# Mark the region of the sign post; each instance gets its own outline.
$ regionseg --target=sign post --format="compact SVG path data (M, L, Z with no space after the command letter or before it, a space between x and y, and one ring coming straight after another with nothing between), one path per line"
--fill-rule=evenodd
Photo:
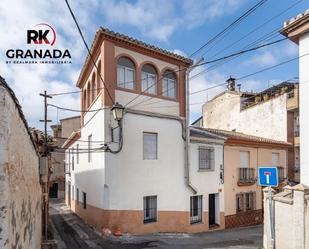
M269 208L270 231L271 237L271 249L275 249L275 238L274 234L275 234L274 226L273 207L272 192L271 187L277 187L278 185L278 171L276 167L259 167L258 170L259 185L268 187Z

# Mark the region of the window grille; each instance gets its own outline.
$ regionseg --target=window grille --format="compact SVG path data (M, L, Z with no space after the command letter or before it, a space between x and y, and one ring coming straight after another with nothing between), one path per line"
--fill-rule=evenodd
M157 196L147 196L143 198L144 202L144 223L152 222L156 222L157 220Z
M196 223L202 222L202 197L201 195L199 196L191 196L190 199L190 222L191 224Z

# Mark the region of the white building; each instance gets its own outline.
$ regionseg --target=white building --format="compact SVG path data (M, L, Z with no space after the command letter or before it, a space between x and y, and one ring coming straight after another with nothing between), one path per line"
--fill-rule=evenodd
M220 173L223 166L223 140L200 131L191 133L189 165L185 165L185 125L185 70L191 65L192 61L180 56L108 30L102 28L96 33L91 52L97 64L96 69L88 56L80 75L77 85L82 91L81 110L88 110L81 115L81 130L73 133L63 146L66 150L67 173L66 178L66 199L71 208L88 223L99 229L108 228L113 231L119 227L122 231L139 234L153 232L197 232L206 231L211 227L224 228L224 208L223 187L220 177ZM120 122L115 121L111 107L117 102L126 108L123 118ZM105 88L98 72L101 72L105 83Z
M298 95L298 84L287 82L283 82L277 85L271 87L259 93L254 93L244 92L235 89L235 80L231 78L228 81L228 89L219 94L203 105L203 127L208 128L220 129L230 131L242 132L249 135L258 136L271 139L288 142L294 145L288 151L288 170L287 175L289 179L299 181L299 148Z
M309 100L308 96L309 90L309 73L308 69L309 61L309 9L307 11L290 20L284 23L284 27L281 32L284 35L288 37L299 45L299 95L300 113L299 117L300 121L300 152L301 174L300 179L301 183L305 184L309 186L309 154L307 153L309 146L309 142L307 139L309 136L309 118L306 107L309 106Z

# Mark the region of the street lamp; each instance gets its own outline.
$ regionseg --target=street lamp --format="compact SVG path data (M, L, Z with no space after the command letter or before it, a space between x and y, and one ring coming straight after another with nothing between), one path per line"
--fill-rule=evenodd
M119 122L120 121L122 120L124 113L124 107L120 104L117 102L116 102L111 109L111 110L113 114L114 119Z

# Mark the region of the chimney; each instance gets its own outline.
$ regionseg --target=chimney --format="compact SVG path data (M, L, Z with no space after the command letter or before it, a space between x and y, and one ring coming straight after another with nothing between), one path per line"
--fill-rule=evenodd
M241 92L241 84L237 84L237 85L238 90L237 88L238 92Z
M227 89L231 91L235 91L235 78L230 77L226 82L227 82Z

